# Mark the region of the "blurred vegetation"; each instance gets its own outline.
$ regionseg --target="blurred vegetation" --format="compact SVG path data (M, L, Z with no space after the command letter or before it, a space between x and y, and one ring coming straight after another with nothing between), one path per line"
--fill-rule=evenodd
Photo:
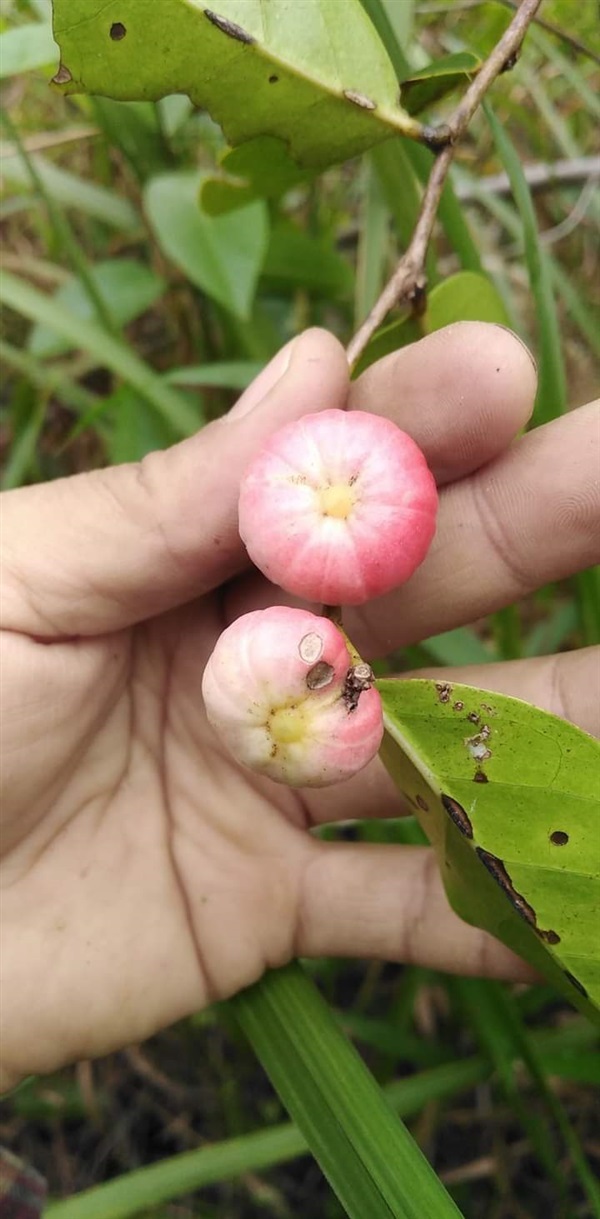
M47 32L48 0L5 0L0 23L3 125L1 154L4 308L1 332L3 486L8 487L129 459L164 446L223 412L282 343L307 325L325 325L346 342L375 299L410 234L429 153L396 140L307 184L300 183L278 203L253 202L244 212L214 220L197 207L197 184L214 170L224 144L218 127L178 95L155 105L56 95L46 84L57 64ZM421 319L393 318L371 353L373 357L456 317L503 316L537 354L542 380L536 423L582 403L596 394L600 322L598 150L600 51L596 0L546 0L540 16L570 39L536 25L519 63L495 84L490 99L497 122L479 113L458 155L429 261L430 307ZM593 1216L585 1158L599 1163L597 1086L600 1070L595 1034L546 988L512 988L448 978L420 969L330 961L311 964L311 971L382 1084L402 1080L411 1087L398 1103L418 1140L469 1219ZM54 1196L69 1194L175 1154L263 1130L273 1146L249 1153L243 1171L224 1168L205 1189L141 1213L167 1219L315 1216L336 1219L342 1214L314 1162L287 1150L278 1168L276 1126L287 1118L236 1030L220 1012L211 1010L143 1046L26 1086L1 1106L0 1137L47 1175ZM414 645L401 660L407 666L542 654L599 640L597 572L540 591L494 618ZM373 20L386 22L386 43L401 77L444 55L467 49L485 56L510 19L510 5L499 0L363 0ZM410 823L331 831L366 836L410 833ZM481 273L487 278L445 285L451 275ZM425 112L431 121L445 116L448 98Z

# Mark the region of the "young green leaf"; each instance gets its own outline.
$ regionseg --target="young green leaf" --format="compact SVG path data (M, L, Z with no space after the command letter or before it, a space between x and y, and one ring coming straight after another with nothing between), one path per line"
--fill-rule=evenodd
M201 208L199 196L201 178L196 172L178 171L157 176L150 180L144 192L145 210L156 237L164 252L194 284L238 318L248 319L266 248L268 233L268 219L265 204L259 201L251 203L234 215L208 216Z
M98 291L110 309L111 316L119 326L123 327L150 308L161 296L165 287L165 280L140 262L129 259L112 259L89 266L89 273ZM32 354L39 358L53 357L70 350L77 344L46 326L36 325L30 334L28 346ZM58 288L54 299L82 318L94 320L95 316L91 301L80 280L73 276Z
M402 95L403 103L408 111L413 115L434 104L450 92L461 86L465 87L481 68L481 60L471 52L465 51L451 54L431 63L401 80Z
M422 320L422 325L425 332L430 333L458 321L472 320L507 325L509 320L502 299L491 280L485 274L471 271L461 271L435 286L428 295L427 308Z
M486 929L530 962L591 1018L597 1019L600 1002L600 960L597 932L600 897L600 743L569 723L519 700L465 686L420 680L381 680L377 684L383 701L386 732L382 752L384 762L418 816L437 854L449 901L464 920Z
M27 23L0 33L0 79L33 69L49 67L58 61L58 49L54 40L50 23Z

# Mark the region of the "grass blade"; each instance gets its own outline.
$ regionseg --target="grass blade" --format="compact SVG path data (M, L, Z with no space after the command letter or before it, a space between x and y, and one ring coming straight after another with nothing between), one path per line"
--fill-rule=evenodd
M264 975L262 981L229 1002L283 1102L305 1136L311 1150L351 1219L408 1219L439 1219L461 1214L406 1129L397 1120L380 1089L349 1042L343 1036L329 1008L298 965Z
M244 1172L265 1170L303 1155L308 1151L307 1142L296 1126L286 1123L175 1156L132 1172L67 1199L49 1204L44 1219L129 1219L133 1216L146 1213L150 1208L192 1191L234 1178ZM385 1096L399 1116L406 1118L417 1112L430 1102L452 1097L485 1081L491 1073L491 1064L485 1056L478 1055L438 1066L395 1082L384 1089ZM530 1040L546 1072L569 1079L580 1075L587 1063L599 1062L595 1048L598 1038L597 1031L586 1021L574 1020L563 1027L532 1033Z
M500 159L509 178L514 198L523 226L526 259L531 289L535 300L539 331L539 375L534 422L541 425L564 412L566 405L566 380L561 348L560 330L553 292L548 258L540 243L535 212L531 194L522 169L518 155L505 129L496 117L490 105L486 101L484 109Z
M198 428L198 415L188 401L163 382L161 378L132 351L117 339L107 333L97 324L81 318L50 297L6 270L0 278L0 300L34 322L40 322L91 354L99 364L108 368L137 390L156 411L181 435L190 434Z

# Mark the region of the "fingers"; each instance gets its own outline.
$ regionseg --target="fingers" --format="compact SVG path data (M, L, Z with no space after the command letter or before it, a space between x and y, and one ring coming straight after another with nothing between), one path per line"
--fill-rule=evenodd
M445 896L433 852L429 848L334 844L321 843L305 871L295 949L299 956L342 956L365 957L409 963L460 974L533 981L536 977L530 967L487 933L463 923L451 909Z
M579 651L538 658L458 668L422 670L403 675L407 677L428 677L450 683L463 683L516 697L568 720L589 733L600 738L600 647L591 647ZM408 811L381 761L377 757L366 769L351 780L324 790L305 791L304 808L308 820L312 825L348 820L399 816Z
M392 354L369 368L351 387L350 407L388 416L410 434L423 450L439 485L461 478L489 461L506 448L531 415L536 391L536 374L533 359L528 350L512 332L491 324L467 322L452 325Z
M345 616L348 632L358 649L367 656L387 654L395 648L489 614L553 580L564 578L600 561L600 482L599 478L600 403L594 403L527 434L489 465L443 490L436 534L428 557L405 587Z
M245 565L245 553L236 530L239 480L252 455L273 430L311 410L345 406L348 381L347 363L341 345L325 331L310 330L278 354L228 416L168 451L150 454L143 462L99 471L5 494L3 512L6 563L3 573L3 624L8 628L50 637L99 633L123 627L174 606L218 585Z

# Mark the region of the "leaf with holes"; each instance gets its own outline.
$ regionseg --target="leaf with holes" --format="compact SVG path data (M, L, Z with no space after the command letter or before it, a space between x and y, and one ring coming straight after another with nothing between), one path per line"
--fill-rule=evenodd
M154 100L173 93L186 93L197 106L207 110L221 126L230 145L236 146L268 136L281 142L294 164L307 168L320 168L347 159L393 134L418 135L420 127L399 104L400 86L385 48L359 0L291 0L208 0L99 0L54 0L54 35L61 49L61 65L54 82L66 93L82 91L127 100Z
M386 732L381 755L395 782L413 808L436 852L447 895L454 909L464 920L487 930L532 964L592 1019L600 1019L600 948L598 938L600 911L600 743L571 724L519 700L462 685L420 680L397 681L384 679L377 683L383 701Z

